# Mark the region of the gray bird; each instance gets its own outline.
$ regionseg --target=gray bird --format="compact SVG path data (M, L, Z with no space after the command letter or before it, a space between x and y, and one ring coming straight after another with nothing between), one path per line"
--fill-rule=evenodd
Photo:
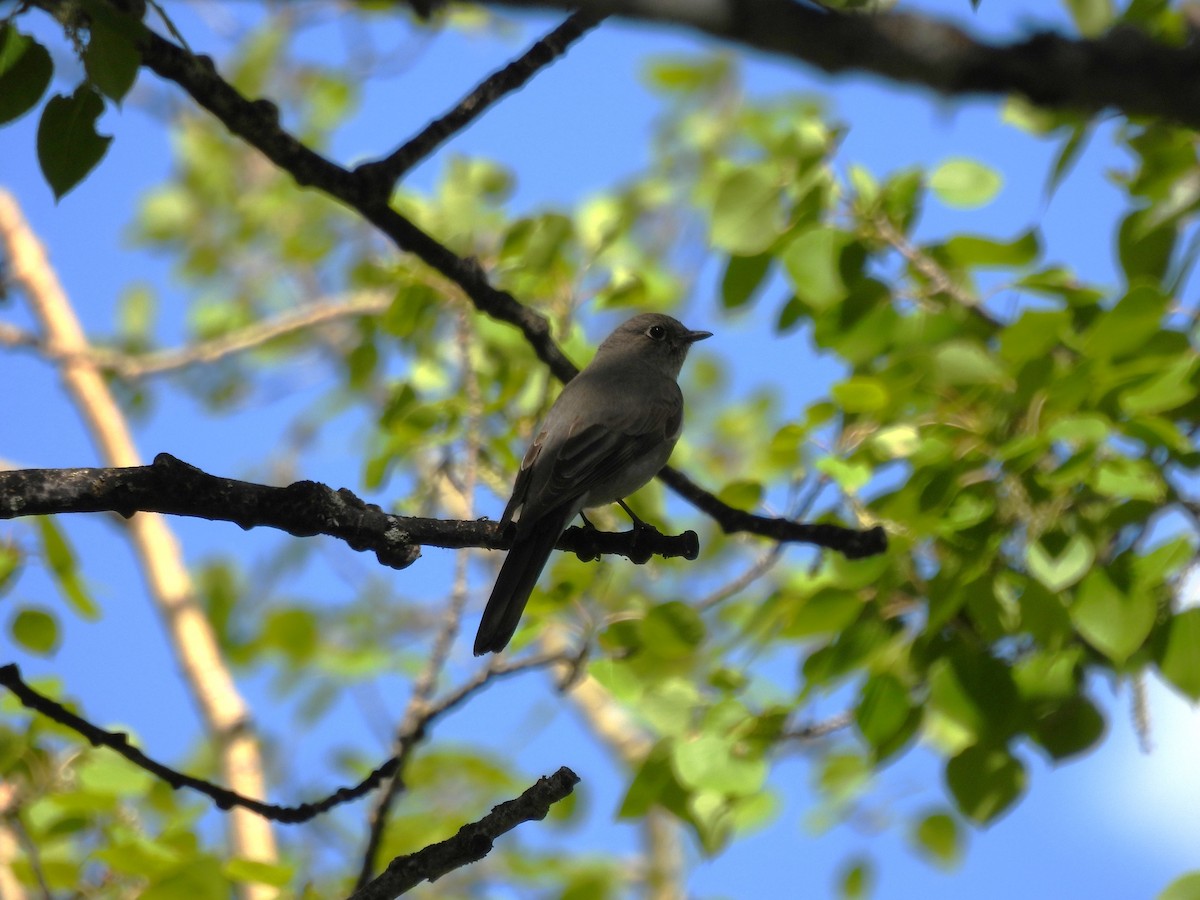
M501 525L517 517L515 538L494 585L474 643L474 655L502 651L515 632L523 610L557 540L575 516L585 509L619 501L645 484L664 467L682 430L683 396L676 381L691 344L712 336L708 331L692 331L670 316L651 313L636 316L618 327L600 346L592 362L564 387L524 457L512 495L502 515Z

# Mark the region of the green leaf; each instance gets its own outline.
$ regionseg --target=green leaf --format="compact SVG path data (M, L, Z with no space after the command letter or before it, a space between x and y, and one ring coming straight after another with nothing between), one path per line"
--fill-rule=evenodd
M82 788L92 793L107 796L128 798L145 793L157 782L156 776L118 755L105 749L89 754L85 760L78 765L75 774Z
M981 267L1014 268L1028 265L1036 259L1040 250L1040 244L1036 232L1029 231L1010 242L1003 242L977 236L961 235L950 238L943 246L942 250L951 262L963 267Z
M96 121L104 108L103 98L87 83L79 85L71 96L56 95L46 104L38 127L37 142L38 159L43 174L58 200L85 178L104 156L113 138L96 133Z
M874 888L875 877L874 868L869 860L859 859L854 861L841 872L839 879L839 896L845 900L864 900L871 895Z
M1158 895L1157 900L1200 900L1200 872L1191 872L1176 879Z
M1073 167L1080 154L1086 145L1091 133L1091 122L1072 126L1067 138L1063 143L1057 154L1045 187L1045 195L1048 201Z
M1046 749L1055 760L1065 759L1091 749L1103 736L1105 728L1104 718L1092 702L1085 697L1076 695L1048 711L1038 715L1033 724L1032 735L1039 745Z
M894 677L885 674L869 677L863 687L855 714L855 721L862 735L873 748L879 749L885 747L908 723L912 708L907 689Z
M986 824L993 821L1010 807L1023 793L1027 784L1027 774L1023 765L1004 748L975 745L964 750L949 761L946 767L946 780L951 793L963 814L977 823Z
M886 407L890 399L886 385L881 379L862 375L849 378L833 386L831 390L832 399L847 413L867 413L878 412Z
M33 108L43 95L52 78L53 66L49 52L39 43L19 32L10 25L0 26L0 124L14 120Z
M43 656L50 656L58 646L60 639L57 621L51 612L40 608L22 607L10 623L10 630L15 641L32 653Z
M781 187L778 180L765 167L737 169L726 176L717 188L712 215L710 240L714 246L731 254L752 257L766 251L782 231Z
M141 64L141 58L127 26L116 16L92 17L89 40L83 55L83 61L90 81L97 89L119 105L134 84ZM102 8L103 4L94 4L98 8Z
M0 595L6 590L14 580L24 558L22 553L15 544L0 543Z
M1122 410L1132 416L1151 414L1172 410L1190 402L1196 397L1197 391L1193 378L1200 363L1196 356L1188 354L1172 361L1158 374L1137 387L1122 394L1119 402Z
M83 618L91 620L99 619L100 610L90 596L78 571L75 555L62 532L51 517L40 517L37 524L42 541L42 548L45 559L55 582L70 606Z
M801 233L786 245L781 255L789 279L798 300L811 309L819 312L829 308L846 299L849 290L843 280L840 265L841 254L851 240L849 236L830 228L815 228Z
M291 865L275 864L244 858L233 858L226 862L223 868L224 875L231 880L282 888L290 883L294 874Z
M1132 288L1112 309L1102 313L1084 336L1083 352L1090 357L1100 359L1117 358L1140 351L1149 339L1161 329L1169 298L1160 291L1150 286L1143 285Z
M1076 600L1070 608L1070 616L1080 634L1094 647L1119 665L1140 648L1149 634L1156 618L1157 604L1152 593L1135 589L1126 592L1117 587L1103 570L1097 569L1088 573L1078 589Z
M1001 368L988 352L980 345L966 340L953 340L940 345L932 355L933 371L940 382L947 385L966 386L994 383L1003 381L1003 373Z
M676 659L690 655L703 640L706 630L703 621L693 607L680 601L671 601L653 607L644 618L642 632L645 646L649 651L662 658Z
M1164 646L1158 661L1159 669L1167 680L1194 703L1200 700L1200 608L1193 607L1175 614L1170 621Z
M790 619L784 623L784 633L790 637L804 637L822 634L834 634L841 631L857 618L863 608L863 600L853 592L831 589L825 589L801 601Z
M1088 481L1097 493L1117 500L1144 500L1156 503L1163 498L1166 490L1159 469L1147 460L1117 457L1105 460L1091 472Z
M1049 590L1055 592L1063 590L1078 582L1091 567L1095 559L1094 548L1091 541L1084 535L1074 534L1057 556L1052 557L1041 542L1028 545L1026 549L1026 560L1030 573Z
M736 309L747 304L752 298L763 282L773 261L773 257L766 253L753 256L730 256L722 282L722 303L725 309Z
M1086 37L1096 37L1109 27L1114 17L1114 11L1110 0L1066 0L1066 4L1081 34Z
M618 810L617 817L621 819L637 818L646 814L654 805L659 804L664 793L672 788L679 790L673 776L671 764L671 749L674 741L662 740L652 748L636 771L624 798Z
M917 852L940 867L948 869L960 863L963 853L964 836L955 819L945 812L929 813L916 822L910 833L910 840Z
M959 208L972 208L986 205L996 196L1002 185L1002 177L998 172L979 162L963 158L953 158L945 161L930 175L929 186L942 202L949 206Z
M1148 227L1154 212L1152 208L1136 210L1124 219L1118 229L1118 256L1128 282L1132 284L1135 280L1144 279L1158 283L1162 281L1168 270L1178 233L1172 222L1158 227Z
M724 796L749 796L760 790L766 779L767 765L761 757L738 752L735 745L722 737L711 734L704 734L695 739L676 742L673 748L672 761L674 772L682 785L696 791L709 791Z

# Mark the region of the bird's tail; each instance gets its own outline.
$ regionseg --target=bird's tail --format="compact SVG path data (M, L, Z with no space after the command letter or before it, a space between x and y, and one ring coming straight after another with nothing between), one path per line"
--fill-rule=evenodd
M503 563L484 611L474 644L474 655L479 656L489 652L499 652L505 648L515 632L524 609L541 572L565 526L561 516L552 513L541 517L526 534L518 536Z

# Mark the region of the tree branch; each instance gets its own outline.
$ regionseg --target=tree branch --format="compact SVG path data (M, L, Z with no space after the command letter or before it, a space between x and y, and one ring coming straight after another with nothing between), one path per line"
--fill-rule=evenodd
M581 779L568 768L562 767L553 775L541 778L517 798L497 805L490 813L478 822L465 825L450 839L429 846L411 855L396 858L380 876L353 894L349 900L389 900L427 880L432 882L453 870L481 859L491 851L495 839L525 822L544 819L552 805L568 796Z
M336 491L316 482L302 481L280 488L210 475L166 453L159 453L152 465L106 469L27 469L0 472L0 520L33 515L91 512L116 512L127 518L138 512L153 512L231 522L243 528L272 527L300 537L323 534L340 539L357 551L373 551L381 564L402 570L419 558L421 545L457 548L509 549L513 527L486 520L444 520L390 515L344 488ZM695 532L664 536L646 528L616 533L569 527L556 546L571 551L586 561L605 555L622 555L640 564L654 555L695 559L699 549Z
M1017 94L1044 108L1096 113L1112 108L1130 117L1153 117L1200 129L1200 50L1194 41L1181 46L1166 45L1131 27L1118 27L1095 39L1074 39L1045 30L1006 44L983 42L957 26L920 13L896 12L869 15L840 13L791 0L708 0L691 4L661 0L494 0L493 6L578 8L601 14L679 25L754 49L794 58L830 74L861 72L955 96Z
M411 253L462 288L477 310L495 319L517 326L539 360L561 381L569 381L579 370L552 339L547 319L503 291L492 286L476 260L460 257L389 206L391 183L369 169L348 170L313 151L279 126L278 108L268 100L249 101L220 76L211 58L193 54L147 29L140 43L143 64L160 76L181 86L198 104L212 113L230 131L254 147L303 186L312 186L345 203L387 236L402 251ZM804 523L758 516L728 506L676 470L667 467L659 477L685 499L715 519L726 532L745 531L778 540L810 543L841 551L851 557L878 554L886 550L886 536L880 527L864 532L833 525ZM63 0L37 0L37 5L53 13L63 7ZM690 7L672 4L682 10L710 8L711 4L696 4Z
M534 75L563 55L572 44L603 20L604 16L587 10L573 13L562 23L531 46L523 55L489 76L461 100L454 109L430 123L425 129L384 159L359 165L355 171L359 175L394 185L413 167L453 135L462 130L496 102L525 85Z
M161 779L175 789L187 787L207 796L221 809L241 808L253 812L266 819L284 824L303 823L337 806L364 796L401 768L407 755L433 721L457 707L495 678L563 662L563 656L544 654L515 661L498 662L482 669L475 676L437 700L422 704L407 740L398 752L380 765L356 786L340 788L321 800L290 806L274 804L240 794L203 779L183 773L153 759L129 743L128 734L104 730L31 687L23 680L16 664L0 665L0 686L7 688L24 706L80 734L94 746L106 746L139 767Z

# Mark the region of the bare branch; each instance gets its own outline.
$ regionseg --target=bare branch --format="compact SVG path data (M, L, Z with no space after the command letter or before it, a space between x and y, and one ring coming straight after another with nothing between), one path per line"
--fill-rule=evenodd
M452 136L465 128L493 104L522 87L537 73L563 55L573 43L601 22L605 16L588 11L574 12L562 23L531 46L523 55L489 76L459 102L454 109L430 123L425 129L384 159L359 165L356 174L394 185L404 174Z
M1095 39L1073 39L1047 30L1010 43L989 43L948 22L920 13L846 14L791 0L708 0L691 3L644 0L499 0L495 6L580 8L601 14L679 25L751 48L790 57L829 73L867 73L952 96L1017 94L1044 108L1098 113L1112 108L1129 117L1153 117L1200 129L1200 50L1194 41L1178 46L1167 45L1132 27L1116 28Z
M551 776L544 777L517 798L500 804L478 822L465 825L450 839L427 847L413 854L395 859L379 877L355 892L349 900L390 900L427 880L434 881L451 871L481 859L491 851L495 839L525 822L544 819L552 805L568 796L581 779L568 768L563 767Z
M200 343L141 354L130 354L93 346L84 351L68 352L52 348L32 333L0 321L0 345L32 350L53 363L62 364L82 359L102 371L111 372L125 379L137 379L161 374L199 364L211 364L227 357L252 350L278 338L344 318L385 313L392 301L391 295L373 293L333 302L311 304Z
M207 796L222 810L239 807L249 810L267 819L286 824L303 823L336 806L362 796L375 788L397 765L396 758L389 759L356 786L341 788L321 801L293 806L282 806L247 797L207 781L178 771L151 758L129 743L128 735L102 729L30 687L24 682L16 664L0 665L0 686L6 687L26 707L80 734L94 746L107 747L176 789L187 787Z
M419 558L421 544L450 548L477 547L506 550L511 544L513 527L486 520L444 520L390 515L345 489L334 490L316 482L302 481L280 488L210 475L166 453L159 453L152 465L109 469L27 469L0 472L0 520L33 515L92 512L116 512L128 518L137 512L154 512L232 522L243 528L272 527L300 537L323 534L338 538L357 551L373 551L381 564L402 570ZM699 540L694 532L666 536L645 528L616 533L574 527L567 530L556 546L589 560L608 554L622 555L636 562L645 562L651 555L696 559Z

